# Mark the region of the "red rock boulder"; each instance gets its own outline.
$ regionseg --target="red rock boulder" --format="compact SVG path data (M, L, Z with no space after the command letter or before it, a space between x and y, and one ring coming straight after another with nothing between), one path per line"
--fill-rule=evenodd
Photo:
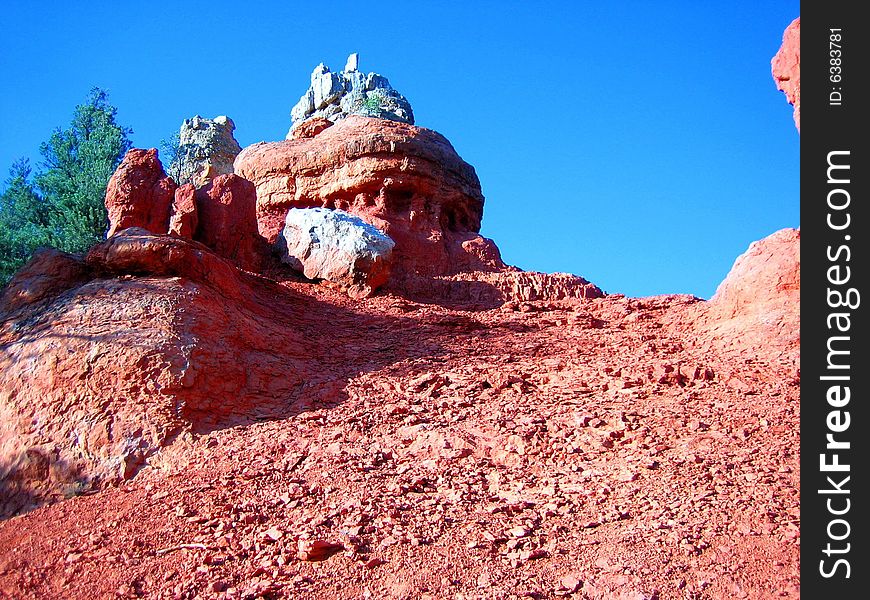
M784 33L782 46L772 60L772 73L778 89L784 92L789 103L794 106L794 119L797 128L800 132L800 18L798 17L788 27Z
M254 183L257 193L257 218L260 232L270 244L278 237L289 209L320 207L344 210L356 215L385 233L396 242L394 254L394 274L430 276L452 274L466 269L491 270L505 268L492 244L479 236L484 200L476 173L470 165L461 159L447 139L434 131L399 122L356 116L351 116L310 137L253 145L243 150L235 160L235 172ZM457 254L464 254L470 252L468 259L457 259Z
M215 178L204 187L195 191L197 223L195 239L212 249L219 255L229 259L248 270L257 270L267 252L257 228L257 193L253 184L245 179L234 174L224 174Z
M133 148L129 150L108 183L105 200L110 226L108 235L112 236L118 231L131 227L140 227L153 233L163 233L167 231L176 185L165 173L154 148L146 150Z
M172 205L169 226L169 233L181 237L192 239L196 231L198 223L198 219L195 196L196 190L193 184L188 183L176 189Z

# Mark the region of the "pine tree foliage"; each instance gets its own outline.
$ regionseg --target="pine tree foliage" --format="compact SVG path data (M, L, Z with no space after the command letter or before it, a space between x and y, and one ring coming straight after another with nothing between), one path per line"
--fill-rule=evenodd
M20 159L13 164L8 178L5 182L6 190L0 197L0 284L5 283L11 276L30 256L37 248L51 245L50 229L48 225L50 209L45 204L42 198L36 193L30 180L31 169L27 159Z
M73 120L67 129L56 129L39 149L42 156L41 169L31 178L31 169L26 160L18 161L12 166L5 190L0 197L0 284L5 283L39 246L51 246L67 252L82 252L103 238L108 225L104 199L109 179L131 145L129 137L132 131L116 123L117 109L109 103L107 94L103 89L93 88L84 104L75 107Z

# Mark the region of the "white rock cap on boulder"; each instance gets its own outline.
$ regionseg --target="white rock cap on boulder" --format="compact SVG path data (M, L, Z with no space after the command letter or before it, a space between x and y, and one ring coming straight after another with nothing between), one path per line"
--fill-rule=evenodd
M369 296L389 279L394 241L381 231L346 211L321 208L289 209L282 233L277 242L281 256L281 260L311 279L323 279L337 284L353 297L360 298Z
M408 100L391 86L387 78L377 73L364 73L359 70L359 55L353 52L348 58L343 71L335 73L322 63L317 66L311 74L309 87L291 111L292 125L294 126L308 119L319 117L335 122L350 115L357 115L414 124L413 110ZM293 139L289 133L287 139Z

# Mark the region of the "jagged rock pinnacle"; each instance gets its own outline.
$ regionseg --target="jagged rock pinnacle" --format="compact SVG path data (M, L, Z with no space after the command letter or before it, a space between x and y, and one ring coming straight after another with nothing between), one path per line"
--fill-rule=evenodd
M338 73L331 72L328 66L321 63L312 71L309 88L290 112L293 126L312 117L325 118L334 122L350 115L358 115L414 124L414 118L411 106L407 99L392 87L386 77L374 72L366 74L359 70L359 54L353 53L348 57L344 70Z

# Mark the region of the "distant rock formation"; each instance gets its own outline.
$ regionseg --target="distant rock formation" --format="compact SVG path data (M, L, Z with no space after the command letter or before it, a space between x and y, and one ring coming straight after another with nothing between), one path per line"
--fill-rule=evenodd
M323 279L336 283L354 297L367 297L388 280L394 243L389 237L359 218L344 211L319 208L305 209L291 209L287 214L285 226L279 239L282 261L301 272L310 279Z
M366 74L358 70L358 55L355 53L350 55L343 71L335 73L322 63L315 68L311 75L311 85L291 111L293 127L312 117L321 117L334 122L350 115L358 115L414 124L413 112L409 102L391 86L388 79L376 73ZM286 139L293 139L292 128Z
M800 132L800 16L788 26L784 33L782 45L780 49L772 60L772 73L778 89L784 92L789 103L794 106L794 119L797 128Z
M233 134L235 127L234 122L228 116L219 116L214 119L206 119L198 115L184 121L180 127L178 153L170 169L178 184L192 183L197 187L201 187L218 175L233 173L233 162L241 149Z

